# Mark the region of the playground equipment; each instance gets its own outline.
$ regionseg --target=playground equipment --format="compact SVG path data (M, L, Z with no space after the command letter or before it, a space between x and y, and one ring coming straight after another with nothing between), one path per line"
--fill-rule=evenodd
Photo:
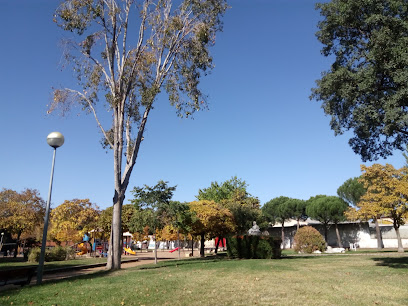
M83 255L87 253L88 251L87 247L86 247L85 243L81 242L83 243L78 244L78 247L81 251L75 254L78 255Z
M179 250L179 247L178 247L174 249L169 251L171 253L175 252L175 251Z
M133 255L136 255L136 252L127 247L125 247L124 250L126 252Z

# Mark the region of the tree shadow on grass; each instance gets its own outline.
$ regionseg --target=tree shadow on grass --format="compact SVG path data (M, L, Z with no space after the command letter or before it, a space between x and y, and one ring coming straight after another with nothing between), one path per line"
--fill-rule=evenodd
M379 266L387 266L391 268L406 269L408 269L408 257L380 257L378 258L372 258L372 260L377 262L376 265Z
M38 290L39 286L48 286L65 282L73 282L79 280L88 280L107 276L115 272L117 272L117 270L115 271L99 271L91 273L74 276L67 277L59 279L55 279L43 280L42 284L40 285L35 284L22 287L20 286L14 286L0 292L0 297L3 296L9 296L18 295L21 289L22 290L28 289L31 290Z
M210 263L226 261L237 261L254 260L258 259L247 259L231 258L226 255L222 254L220 255L216 255L197 258L193 258L181 260L173 260L158 262L158 264L149 264L138 267L135 268L138 270L144 270L157 269L166 267L170 267L186 265L201 263ZM320 256L283 256L278 259L270 259L271 261L280 260L285 260L292 259L290 260L303 259L315 259ZM258 260L263 260L262 258Z
M193 258L181 260L172 260L159 262L156 264L149 264L138 267L136 268L139 270L160 269L158 268L170 267L186 265L192 264L203 263L210 263L222 261L231 260L227 257L223 256L206 256L208 257Z

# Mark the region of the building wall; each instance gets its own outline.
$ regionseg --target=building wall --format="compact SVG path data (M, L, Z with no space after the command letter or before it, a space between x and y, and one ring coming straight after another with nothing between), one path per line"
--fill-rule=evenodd
M361 248L377 248L377 240L375 226L366 222L364 223L347 223L338 225L343 247L348 248L352 244L356 244ZM383 244L385 248L398 248L398 243L395 230L393 229L392 225L381 225L380 227L383 240ZM285 248L292 248L294 235L296 234L297 228L295 225L290 227L285 227L284 231L285 235L285 240L284 244ZM337 247L337 239L334 225L331 225L328 232L328 246ZM408 247L408 225L400 226L400 232L404 249ZM281 227L274 227L269 229L270 235L274 236L281 237ZM312 224L308 225L316 228L324 237L324 227L320 224Z

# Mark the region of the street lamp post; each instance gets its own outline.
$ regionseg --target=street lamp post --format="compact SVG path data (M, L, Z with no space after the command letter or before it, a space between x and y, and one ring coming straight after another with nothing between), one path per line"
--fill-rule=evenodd
M50 178L49 191L44 220L44 225L42 241L40 257L37 272L37 284L41 284L42 282L43 271L44 265L47 236L48 225L49 221L49 215L51 198L53 178L55 161L56 153L57 148L63 145L64 141L64 137L61 133L57 132L51 132L47 137L47 144L54 148L52 164L51 174Z

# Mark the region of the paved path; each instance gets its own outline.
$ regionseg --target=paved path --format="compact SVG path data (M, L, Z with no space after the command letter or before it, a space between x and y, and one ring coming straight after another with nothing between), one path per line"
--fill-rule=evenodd
M137 252L137 255L122 255L122 259L133 259L137 258L137 261L123 262L121 266L123 270L124 269L144 265L150 264L154 263L154 252ZM100 267L95 267L77 270L58 273L46 274L43 277L43 281L45 281L66 278L87 274L94 273L98 271L105 270L105 266ZM158 261L169 260L174 260L179 258L179 255L177 251L171 253L168 251L158 251ZM189 253L189 251L183 251L183 249L180 253L180 259L184 259ZM194 249L194 257L199 257L199 251ZM31 284L35 284L35 281L32 281Z
M52 280L63 279L87 274L91 274L100 271L105 270L105 266L101 266L99 267L83 268L79 269L52 273L46 271L45 269L43 277L43 282L54 281ZM154 257L155 257L153 252L142 252L138 251L136 255L122 255L122 259L129 260L137 258L137 261L122 262L121 268L124 269L144 265L151 264L155 262ZM163 251L161 249L158 253L158 262L166 260L174 260L179 258L179 254L178 251L171 253L167 250ZM189 254L192 250L181 250L180 255L180 259L185 259ZM19 286L13 285L0 286L0 292L13 288L19 288ZM34 276L31 281L30 286L36 284L36 277ZM199 257L199 250L194 249L194 257Z

